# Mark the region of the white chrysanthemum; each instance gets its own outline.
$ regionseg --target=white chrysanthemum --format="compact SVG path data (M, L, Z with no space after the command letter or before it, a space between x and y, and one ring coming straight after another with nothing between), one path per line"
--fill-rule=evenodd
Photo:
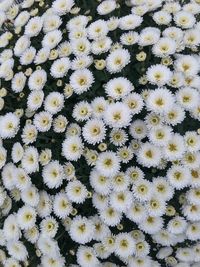
M164 125L166 126L158 126L154 128L149 131L149 141L153 143L154 145L159 146L165 146L167 142L171 139L172 135L172 128L168 126Z
M160 249L156 255L156 258L159 259L164 259L169 256L173 253L173 249L170 247L164 247Z
M59 249L57 241L46 236L46 237L41 235L40 236L37 242L37 245L40 250L43 254L47 256L50 255L52 257L57 256L55 255L60 255L59 250ZM45 265L48 266L50 265Z
M93 101L91 102L92 112L94 117L98 118L102 118L104 112L108 104L106 100L104 99L106 98L100 97L95 97Z
M64 77L67 73L70 67L70 62L68 58L63 57L63 58L58 59L55 61L53 63L51 67L50 74L51 72L51 76L53 76L55 78L60 78Z
M38 133L38 132L35 126L31 124L27 124L23 129L22 135L21 136L22 140L26 145L29 144L30 144L36 141Z
M24 51L30 46L30 40L28 36L24 35L20 37L16 42L14 48L14 53L17 57L21 56Z
M32 46L31 46L25 50L20 57L20 61L21 65L28 65L32 63L34 59L36 53L36 49Z
M180 55L175 62L175 67L177 71L179 71L188 76L192 76L196 75L199 71L200 68L199 63L195 56L191 55Z
M67 186L65 190L68 198L69 198L69 200L78 204L83 203L87 197L87 193L88 193L87 189L85 185L79 181L75 181L70 181Z
M94 266L94 267L99 265L99 260L98 262L97 256L95 251L92 247L84 246L80 246L77 251L77 260L78 264L82 267Z
M147 205L147 210L149 215L155 217L160 217L165 213L166 205L165 201L159 197L161 196L159 195L154 194L148 202Z
M24 88L26 81L26 77L23 72L18 72L20 73L16 73L13 78L12 80L11 87L14 92L17 93L21 92Z
M141 230L146 233L151 235L156 233L161 230L163 225L163 221L162 217L156 217L148 216L145 220L138 225Z
M120 18L119 24L119 28L122 30L132 30L141 25L141 24L143 20L144 19L140 16L133 14L129 14L131 15L127 15Z
M164 10L160 10L162 11L158 11L153 14L153 19L156 23L158 25L167 25L171 22L172 18L171 14L168 14L170 13Z
M14 164L12 163L7 163L3 168L1 173L2 179L3 184L6 189L10 190L14 188L15 182L15 172L16 168Z
M184 87L180 89L179 90L176 95L177 100L180 105L186 110L188 110L190 111L194 109L198 106L200 98L200 94L199 93L196 89L189 87Z
M190 181L191 177L190 172L187 168L188 167L178 166L172 166L167 172L167 178L169 182L174 188L179 190L190 185Z
M198 46L200 43L200 41L199 30L195 29L190 29L192 30L188 30L185 32L183 40L185 45L190 48Z
M44 167L42 173L44 183L50 188L53 189L53 188L57 188L62 184L64 176L64 172L63 167L58 161L54 160L55 161L52 161L46 165Z
M73 70L84 69L88 67L92 64L93 60L91 56L79 56L81 57L77 57L72 61L71 65L71 69Z
M167 37L174 40L178 43L182 40L183 36L183 32L180 28L176 27L167 27L163 32L163 36L166 37Z
M108 52L110 48L112 43L112 39L109 37L105 37L105 38L95 41L92 42L91 50L94 55L100 55L100 54Z
M84 29L89 21L89 20L88 16L84 15L78 15L76 16L75 16L68 21L67 24L67 28L69 31L73 31L72 30L80 28L80 29Z
M93 239L94 235L95 228L93 222L85 217L77 216L72 220L72 222L69 230L69 234L73 241L74 241L80 244L85 244L89 242Z
M180 123L184 120L185 116L185 112L183 108L182 108L178 105L174 105L165 115L164 117L167 124L169 124L173 126L174 126Z
M96 164L96 168L99 173L105 176L109 176L110 177L116 175L120 168L120 162L118 157L114 152L108 151L106 152L102 152L104 153L99 154Z
M107 196L96 193L93 193L92 199L92 203L95 208L100 211L101 210L103 210L108 207L108 202L109 200Z
M39 161L38 163L39 156L38 152L36 148L32 146L30 146L26 148L24 152L23 157L21 161L22 166L27 173L32 173L37 171L39 167Z
M49 254L46 255L41 258L41 260L42 266L55 267L65 267L65 259L58 254L60 253L56 254L54 255L56 256L51 256L50 252Z
M106 0L104 1L98 5L97 10L98 14L101 15L106 15L110 13L114 10L115 10L117 6L115 1L113 0Z
M48 112L42 111L40 112L36 114L35 113L34 120L34 124L39 132L46 132L51 128L52 120L52 115Z
M24 206L18 210L17 215L17 219L18 225L19 225L21 229L28 229L32 228L35 224L36 220L36 212L34 208L24 205L26 206Z
M158 178L154 178L153 181L154 190L156 194L157 195L161 198L166 201L170 200L173 196L174 192L173 188L166 179L167 178L161 177L156 177Z
M152 65L152 66L148 68L147 73L146 73L148 81L152 84L159 86L162 86L168 83L170 80L172 76L172 73L169 68L161 64L155 64L157 65Z
M58 230L58 223L54 217L50 216L48 217L47 217L41 221L40 225L41 233L42 236L50 238L54 238Z
M139 38L139 34L138 33L133 31L128 31L130 32L124 33L120 36L120 40L123 45L132 45L137 43Z
M55 48L60 42L62 39L62 32L59 30L54 30L49 32L47 32L42 41L42 46L51 49Z
M118 48L110 53L106 59L106 66L107 70L111 73L117 73L121 72L121 71L124 67L130 63L130 54L128 50L126 49Z
M50 195L48 195L46 191L41 191L40 194L40 198L37 208L37 212L38 216L42 217L43 218L49 216L52 211L52 198L51 200Z
M182 158L185 151L185 149L184 140L182 136L176 133L177 134L173 134L170 140L167 142L166 143L163 149L163 154L166 159L171 161L176 160L180 160Z
M27 174L23 168L17 168L15 171L15 184L17 188L21 191L25 190L31 186L31 180L29 176Z
M30 111L34 111L40 108L43 102L44 96L44 92L41 90L34 90L28 95L27 104L28 108Z
M35 226L31 228L24 231L24 236L30 243L35 244L37 241L39 237L39 231L37 227Z
M110 179L107 177L100 174L99 173L99 172L94 169L93 169L90 174L90 184L95 191L100 194L104 195L108 195L110 192L111 188Z
M62 109L64 105L64 98L63 94L62 94L58 92L52 92L50 93L49 93L45 99L44 103L44 107L46 111L52 114L55 114L62 110Z
M126 212L125 214L128 219L138 224L143 221L145 220L148 215L147 211L144 205L140 202L134 201L131 206Z
M76 104L75 105L73 109L72 115L75 119L77 121L83 121L88 120L92 113L92 109L89 103L85 101L81 101Z
M129 108L131 112L131 114L138 114L142 109L144 104L143 101L142 97L139 94L135 93L130 93L132 94L128 94L127 97L124 98L123 101Z
M43 31L46 33L50 31L58 29L61 24L62 24L62 20L61 19L58 15L52 14L53 15L49 16L48 15L44 17L43 27Z
M92 72L90 70L86 69L80 69L82 70L77 70L73 72L73 73L70 77L70 84L75 92L75 93L80 94L81 94L86 91L90 89L90 88L94 82L94 78Z
M129 132L132 137L136 139L140 139L140 140L146 137L147 135L147 128L145 122L139 119L136 120L131 124L129 128Z
M46 47L44 47L37 51L37 54L35 56L34 62L36 65L46 62L48 60L50 53L50 49Z
M71 212L72 211L72 207L71 203L68 198L66 194L64 193L57 193L54 199L53 206L54 214L61 219L63 219L67 217Z
M0 146L0 169L5 165L7 156L7 150L2 146Z
M20 120L19 119L14 113L9 112L2 116L0 116L0 137L3 139L12 138L17 134L19 127Z
M4 236L7 241L12 240L19 240L19 239L21 236L21 232L18 224L16 220L16 216L12 214L10 214L5 220L3 226L3 230Z
M121 102L117 102L115 103L109 104L106 109L103 117L106 124L111 127L116 128L120 128L125 127L129 125L131 120L131 114L130 110L127 105Z
M168 231L173 234L180 234L184 232L185 232L187 225L187 223L185 219L184 218L184 217L177 216L175 217L169 221L168 225L167 226Z
M177 12L174 17L174 22L175 20L176 25L184 29L191 28L193 27L196 21L195 16L191 13L183 10L178 12Z
M87 29L88 33L88 37L91 39L96 39L94 40L101 39L107 35L109 30L108 31L108 27L106 21L99 19L100 20L96 20L96 21L91 23Z
M71 41L70 44L71 47L74 54L79 57L81 56L85 56L89 54L91 49L91 44L87 38L83 37L83 38L76 39Z
M138 43L141 46L146 46L155 44L159 39L160 37L160 30L158 28L152 27L147 27L143 29L140 33L140 35Z
M120 98L124 98L125 96L129 95L129 94L134 88L131 82L127 79L123 77L120 77L112 79L105 85L105 90L106 94L114 99L119 100Z
M11 258L7 258L4 262L4 267L9 267L13 266L17 267L21 267L19 261L15 260L17 259Z
M122 218L122 213L118 211L117 211L111 207L105 206L107 207L102 208L99 212L100 217L103 222L107 225L113 227L120 223L120 222Z
M85 141L86 141L90 144L96 145L94 144L101 142L102 142L105 137L106 131L105 125L104 124L102 120L96 119L92 119L87 121L82 130L82 134Z
M175 41L174 40L170 38L164 37L165 38L161 38L155 45L154 43L153 49L153 53L158 57L164 57L174 54L176 50L176 46L177 46Z
M200 239L200 223L198 222L194 222L192 223L188 223L188 226L186 230L186 235L189 240L195 241Z
M74 4L74 0L55 0L54 2L53 0L52 8L55 13L59 15L63 15L70 12L70 11Z
M30 17L30 13L28 11L24 11L22 12L15 18L14 23L15 27L23 27L28 21Z
M195 188L188 190L186 197L187 197L187 200L189 203L198 205L199 203L200 197L199 195L200 191L198 187L196 188Z
M40 90L44 88L42 87L44 87L47 80L47 74L45 70L41 69L42 70L37 70L32 73L28 81L28 85L30 90Z
M159 165L162 156L162 152L159 147L156 146L151 144L147 142L140 145L142 146L140 147L137 155L137 159L140 164L146 167L155 167Z
M14 258L20 261L25 261L28 256L28 252L24 244L20 241L9 241L7 245L7 249L9 254L10 255Z
M26 189L21 192L21 198L25 205L26 204L30 206L35 207L38 205L39 201L39 196L38 189L34 186L30 186L30 187Z
M25 27L25 34L30 37L32 37L37 36L40 32L42 28L43 24L43 19L41 17L37 16L34 17L30 19Z
M152 190L151 182L148 181L144 179L138 179L133 185L132 189L133 191L134 197L138 200L142 202L147 201L149 201L151 199L153 191Z
M120 212L124 212L128 209L129 209L133 201L133 197L131 192L127 190L126 191L116 192L111 193L109 197L111 197L110 198L109 202L111 207L115 210L119 211Z
M72 160L76 161L77 160L81 157L83 150L83 146L81 138L77 136L70 136L72 137L67 137L63 143L62 144L62 152L64 157L68 160Z
M127 258L135 253L135 242L134 240L129 233L121 233L117 235L115 241L115 254L118 256L123 258Z

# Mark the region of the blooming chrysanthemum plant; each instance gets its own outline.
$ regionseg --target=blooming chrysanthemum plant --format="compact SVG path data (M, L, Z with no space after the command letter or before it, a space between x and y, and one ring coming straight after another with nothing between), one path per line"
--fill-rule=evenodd
M0 216L0 267L120 267L200 267L200 48L200 0L36 0L0 0Z

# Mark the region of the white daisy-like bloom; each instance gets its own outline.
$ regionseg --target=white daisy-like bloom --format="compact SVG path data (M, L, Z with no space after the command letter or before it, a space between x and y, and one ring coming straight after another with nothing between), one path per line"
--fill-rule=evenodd
M18 72L20 73L16 73L13 78L12 81L11 87L14 92L17 93L21 92L24 88L26 81L26 77L23 72Z
M112 97L114 99L119 100L120 98L124 98L126 96L130 94L130 93L134 88L131 82L127 79L123 77L118 77L120 78L115 78L110 80L105 86L105 92L106 92L108 96Z
M42 46L51 49L55 48L60 42L62 39L62 32L59 30L55 30L51 31L45 34L45 35L42 41Z
M0 169L5 165L7 156L7 150L2 146L0 146Z
M191 13L183 10L178 12L174 15L174 20L177 26L178 26L184 29L192 28L194 25L196 21L195 16Z
M149 255L150 248L149 244L145 241L140 241L136 243L135 248L135 255L138 257L144 258L147 257L148 253Z
M169 182L174 188L179 190L184 188L190 185L191 175L190 176L190 172L186 167L175 165L176 166L172 166L167 172L167 178Z
M42 253L42 254L48 256L49 254L52 258L53 257L60 255L59 251L59 247L58 246L57 241L53 240L55 239L49 238L47 235L46 237L42 235L41 234L37 242L37 245L39 249ZM47 266L49 266L48 264Z
M15 182L15 174L16 166L12 163L7 163L3 168L1 172L2 180L3 184L6 189L11 190L14 188Z
M163 36L166 37L167 37L174 40L178 43L180 43L181 39L182 41L183 36L183 32L180 28L176 27L167 27L163 32Z
M64 105L64 96L60 93L56 92L53 92L49 93L45 99L44 103L44 107L46 111L52 114L55 114L62 110L62 109Z
M186 197L187 197L187 201L192 204L198 204L199 202L199 188L197 188L199 187L188 190Z
M119 23L119 28L122 30L132 30L136 28L141 25L141 24L143 20L144 19L140 16L133 14L129 14L131 15L127 15L120 18Z
M119 224L122 218L122 213L118 211L117 212L114 208L107 206L103 208L99 211L99 213L100 217L103 222L107 225L113 227Z
M129 233L121 233L117 235L115 241L115 254L120 257L124 258L128 258L129 256L134 255L135 251L135 242L134 240Z
M92 200L92 202L95 208L100 211L103 210L108 207L109 200L107 196L96 193L93 193Z
M48 254L46 255L42 257L41 256L41 260L42 266L57 267L64 267L65 265L65 261L63 257L57 255L53 256L49 256L52 254Z
M105 125L104 124L102 120L96 119L92 119L87 121L82 130L82 134L85 141L86 141L90 144L96 145L94 144L98 143L102 142L105 137L106 131Z
M74 1L72 0L55 0L54 2L53 0L52 8L55 13L61 16L67 13L69 13L74 4Z
M161 244L163 246L169 246L177 243L176 238L175 240L175 235L169 232L167 231L169 230L161 229L161 230L154 234L153 237L156 243Z
M74 106L72 114L73 118L75 118L76 121L83 121L88 120L91 116L92 115L92 111L93 111L90 104L86 101L81 101L79 102Z
M164 247L160 248L160 249L156 255L156 258L159 259L163 259L169 256L173 253L173 249L170 247Z
M21 198L25 205L26 204L30 206L35 207L38 205L39 201L39 196L38 189L34 186L30 186L30 187L26 189L21 192Z
M172 73L169 68L165 66L160 64L155 64L157 65L153 65L147 69L147 74L146 72L147 79L150 83L158 86L162 86L168 83L170 80L172 76Z
M146 256L148 257L142 258L144 257L130 257L129 261L128 259L128 265L126 266L131 267L131 266L140 267L147 267L152 266L150 265L157 267L160 267L160 265L156 266L158 265L152 265L153 264L153 262L150 257Z
M154 178L153 181L154 190L157 196L158 196L164 200L164 201L168 201L169 200L173 197L174 191L172 186L170 186L169 182L163 177L156 177L158 178Z
M30 178L23 168L16 168L15 173L15 184L17 188L21 191L25 190L31 186L31 180Z
M147 211L144 205L140 202L134 201L131 206L125 213L126 217L130 220L138 224L146 219L148 215Z
M34 124L39 132L46 132L51 128L52 122L52 116L49 112L45 111L41 111L41 112L35 114L33 122L34 122Z
M162 229L163 225L163 221L162 217L155 217L149 216L137 226L144 232L151 235L156 233Z
M175 105L164 115L165 121L166 123L171 125L174 126L182 122L185 118L185 112L183 108L177 105Z
M198 222L191 222L193 223L188 223L188 228L187 226L186 232L185 232L188 239L194 241L199 240L200 236L200 223Z
M183 263L188 263L192 261L193 259L193 253L192 248L186 247L182 247L184 248L178 248L176 251L176 258L179 260L185 262Z
M78 15L70 19L67 23L67 28L70 32L71 31L75 29L84 29L88 23L89 21L89 20L88 16L84 15Z
M64 170L62 165L56 160L52 161L44 166L42 173L43 180L46 185L51 189L60 187L61 183L62 184L64 176Z
M106 0L104 1L98 5L97 10L98 14L101 15L106 15L110 13L115 10L117 6L115 1L113 0Z
M90 70L86 69L80 69L82 70L78 70L74 71L70 77L70 84L72 87L75 93L80 94L81 94L86 91L88 91L94 82L94 78L92 72Z
M92 112L93 116L100 119L101 118L103 117L103 114L106 109L106 108L108 104L104 97L97 97L91 102Z
M150 130L148 135L149 137L150 142L157 146L165 146L167 141L168 142L171 138L172 136L172 128L168 126L164 125L165 126L158 126Z
M87 189L85 185L79 181L75 181L70 181L66 187L65 189L67 196L71 202L73 202L79 204L84 202L87 197L87 193L88 193Z
M4 238L8 241L15 240L19 240L21 236L21 232L18 224L16 220L16 215L10 214L5 220L3 226L3 230Z
M30 17L30 13L28 11L24 11L22 12L15 18L14 23L15 27L23 27L28 21Z
M95 227L92 221L91 220L86 218L87 217L76 216L72 221L71 226L70 224L69 234L72 239L73 240L79 244L85 244L89 242L93 239L94 235Z
M70 60L67 58L63 57L54 61L51 67L50 74L51 72L51 76L53 76L55 78L60 78L64 77L67 73L70 67Z
M196 13L197 15L200 11L200 8L198 4L194 2L193 3L189 3L184 5L183 8L184 11L186 11L190 12L195 15Z
M77 251L77 259L78 265L79 263L81 267L96 266L100 265L99 264L99 259L98 261L97 256L95 251L92 247L84 246L79 246L78 250Z
M20 122L19 118L13 113L9 112L2 116L0 116L0 137L3 139L12 138L17 134L19 127Z
M70 136L72 137L67 137L62 144L62 153L64 157L68 160L73 161L77 161L81 156L83 152L83 144L81 138L77 136Z
M155 167L159 165L162 156L162 152L159 147L156 146L150 143L146 142L146 143L141 144L141 146L138 151L137 155L137 159L139 163L145 167Z
M153 20L155 21L157 25L167 25L171 22L172 18L171 14L168 14L170 13L164 10L162 10L160 11L155 12L153 16Z
M125 103L129 108L131 112L131 114L138 114L142 109L144 105L142 97L137 93L132 93L128 94L124 99L123 97L123 103Z
M112 177L111 182L111 187L115 193L116 192L125 191L128 187L130 183L130 179L128 175L127 174L123 172L119 172L116 176Z
M147 130L146 123L143 121L138 119L136 120L132 123L131 124L129 128L129 132L132 137L136 139L140 139L140 140L146 137L147 135Z
M31 111L35 111L40 108L43 102L44 96L44 92L41 90L33 90L33 92L32 90L28 96L27 101L28 110L29 109Z
M108 195L110 193L111 187L110 179L107 177L100 174L99 173L97 170L93 169L90 173L90 184L95 191L96 192L103 195Z
M187 219L188 220L192 222L194 221L195 222L200 220L200 216L199 211L200 211L200 207L199 203L198 205L191 204L188 204L184 205L182 209L183 209L183 214Z
M152 183L147 180L143 179L139 179L133 184L132 188L133 194L135 198L139 201L143 202L148 201L151 199L153 193L152 188Z
M40 225L41 235L45 237L54 238L58 230L58 223L54 217L50 216L48 217L47 217L41 221Z
M89 54L91 49L91 44L87 38L85 37L81 37L83 38L76 39L71 41L70 44L71 48L73 52L73 54L74 54L79 57L81 56L85 56Z
M4 267L12 267L10 266L20 267L20 265L19 261L13 258L8 258L4 260Z
M38 91L43 89L43 87L44 87L47 80L47 74L45 70L41 69L42 70L36 70L32 73L30 77L29 76L28 85L30 90L38 90Z
M200 69L198 60L193 56L191 55L180 55L175 62L175 66L176 70L182 72L184 75L189 76L193 76L197 74L198 73Z
M43 218L49 216L52 211L52 200L50 196L51 195L48 195L46 191L42 191L38 194L40 194L40 198L37 208L36 208L38 216L42 217Z
M194 109L198 106L200 98L200 94L199 93L196 89L189 87L184 87L180 89L179 89L177 93L176 94L177 101L185 110L189 110L190 111Z
M155 44L159 40L160 36L160 30L158 28L152 27L147 27L143 29L140 33L138 44L141 46L147 46Z
M41 17L37 16L36 16L32 18L31 18L28 22L25 27L25 35L30 36L28 37L33 37L38 35L40 32L42 28L43 24L43 19Z
M115 210L119 211L120 212L124 212L128 209L129 209L133 201L133 197L131 192L127 190L126 191L116 192L111 193L109 197L110 198L109 202L111 207Z
M147 205L147 209L149 216L157 217L161 217L165 212L166 206L166 204L164 200L160 198L160 195L158 195L154 194L148 202Z
M106 59L106 67L109 72L113 74L113 73L117 73L121 72L124 67L130 63L130 54L128 50L127 49L119 48L110 53Z
M25 144L30 144L36 141L38 133L38 132L35 126L31 124L29 125L28 123L23 129L22 136L21 134L22 140Z
M109 37L105 37L105 38L98 40L92 42L91 50L94 55L100 55L100 54L108 52L110 48L112 43L112 39Z
M18 260L21 261L25 260L28 256L28 252L24 244L20 241L9 241L7 244L7 248L9 255Z
M47 61L49 57L50 53L50 49L46 47L45 47L43 48L42 48L39 50L37 52L34 59L34 63L37 65L38 65Z
M96 215L92 217L92 220L95 226L95 231L94 235L95 235L94 239L97 241L101 241L105 238L110 235L110 230L108 226L107 226L103 223L98 215Z
M103 115L104 115L103 118L106 124L111 127L116 128L120 128L125 127L129 125L131 120L131 114L130 110L127 105L121 102L117 102L108 105Z
M139 34L137 32L133 31L128 31L130 32L124 33L120 36L120 40L123 45L132 45L137 43L139 38Z
M98 172L104 176L112 177L113 176L117 174L120 169L120 161L118 156L114 152L110 151L105 151L107 152L103 152L98 155L98 159L97 159L95 167Z
M35 244L37 241L39 237L39 231L37 227L35 226L31 228L24 231L24 236L27 240L28 241L33 244Z
M185 45L188 47L190 47L190 48L198 46L200 42L199 31L200 30L194 29L190 29L192 30L188 30L185 32L183 40Z
M187 222L184 218L184 217L177 216L175 217L169 221L168 225L167 226L168 231L173 234L180 234L184 232L185 232L187 226Z
M35 224L36 220L36 213L35 209L27 205L24 205L23 207L18 210L17 215L17 222L20 228L24 230L32 228Z
M29 174L33 173L37 171L38 171L39 165L38 161L39 157L38 151L34 146L30 146L25 149L21 162L22 168Z
M30 39L28 36L24 35L20 37L16 42L14 48L14 54L18 57L22 55L22 54L30 45L31 44Z
M89 39L93 39L95 40L104 38L108 33L109 31L106 21L105 21L101 19L97 20L96 21L91 23L87 29L87 31Z
M154 54L158 57L164 57L174 54L176 50L177 45L175 41L173 39L165 37L161 38L160 38L158 42L155 44L154 45L152 50Z
M34 59L36 53L36 49L33 47L31 46L25 50L20 57L20 61L21 65L28 65L32 63Z
M58 218L63 219L67 217L71 212L72 211L72 207L71 203L68 198L66 194L64 193L57 193L55 197L53 203L53 209L54 213Z
M62 24L62 20L61 19L58 15L52 14L53 15L49 16L48 15L44 17L43 27L43 31L46 33L50 31L58 29L61 24Z
M185 151L185 149L184 140L182 136L177 133L175 134L173 134L171 138L165 145L163 148L163 155L166 159L171 161L176 160L180 160L182 158Z

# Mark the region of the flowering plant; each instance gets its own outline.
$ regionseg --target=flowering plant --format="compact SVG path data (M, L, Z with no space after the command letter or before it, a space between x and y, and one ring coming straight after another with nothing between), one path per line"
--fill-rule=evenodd
M142 0L83 0L22 0L2 0L0 4L0 77L1 81L0 96L0 168L1 172L0 189L0 261L2 266L9 267L29 266L38 267L118 267L122 266L135 267L157 267L161 266L200 267L200 128L200 58L199 54L200 36L200 1Z

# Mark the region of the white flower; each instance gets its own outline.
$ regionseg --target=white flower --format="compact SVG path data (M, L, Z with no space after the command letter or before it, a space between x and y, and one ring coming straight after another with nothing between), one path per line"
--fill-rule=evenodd
M159 165L161 159L162 153L162 152L159 147L156 146L151 144L152 143L145 142L147 143L143 143L140 148L137 155L137 159L140 164L146 167L155 167Z
M121 257L127 258L132 255L134 254L135 250L135 242L134 240L129 233L121 233L117 235L115 241L115 254Z
M160 30L154 27L147 27L143 29L140 33L140 35L139 39L138 44L142 46L146 46L151 45L157 43L158 39L159 41L160 35Z
M92 119L87 121L82 130L82 134L85 141L86 141L90 144L96 145L94 144L98 143L102 142L105 137L106 131L105 125L104 124L102 120L96 119Z
M122 30L132 30L141 25L141 24L143 20L144 19L140 16L132 14L128 15L127 15L121 18L120 19L119 24L119 28Z
M70 62L68 58L63 57L60 59L56 59L58 60L54 61L51 67L50 74L51 72L51 76L53 76L55 78L60 78L64 77L67 73L70 67Z
M48 256L49 255L51 257L55 257L55 256L60 254L59 252L59 248L57 242L53 239L52 239L47 236L46 237L41 235L40 234L39 240L38 238L37 245L38 247L44 255ZM44 266L50 266L48 265L50 264L46 265Z
M56 161L51 161L51 162L44 166L42 173L44 183L50 188L57 188L62 184L64 176L64 173L63 166L59 164L59 162L55 160Z
M34 111L40 108L43 102L44 96L44 92L41 90L34 90L28 95L27 104L28 108L30 111Z
M20 241L11 241L7 243L7 248L9 255L10 255L14 258L20 261L25 261L28 256L28 252L24 244Z
M23 157L21 161L22 166L25 170L28 173L32 173L37 171L39 166L38 161L39 156L38 152L36 148L32 146L30 146L26 148L24 152Z
M51 128L52 120L52 116L49 112L43 111L40 112L36 114L35 113L34 120L34 124L39 132L46 132Z
M26 189L31 186L31 180L29 176L27 174L23 168L17 168L15 171L15 184L17 188L21 191L25 190Z
M168 170L167 175L167 177L169 181L169 182L174 188L179 189L179 190L184 188L185 187L189 186L191 177L190 172L186 167L180 166L173 166Z
M48 94L44 102L44 107L46 111L52 114L55 114L62 110L62 109L64 105L64 97L61 93L55 92L50 92L52 93Z
M58 230L58 223L55 219L54 217L50 216L51 217L47 217L41 221L40 225L41 233L42 236L50 238L54 238Z
M36 212L34 208L24 205L26 206L24 206L18 210L17 215L17 221L21 229L28 229L32 228L35 224L36 220Z
M94 266L98 266L99 262L98 260L94 249L90 247L86 246L81 246L78 248L77 255L77 261L80 265L82 267Z
M43 47L45 48L41 48L38 52L37 50L37 54L35 56L34 63L37 65L43 63L47 61L50 54L50 49L47 47Z
M105 92L106 92L108 96L112 97L114 99L119 100L120 98L124 98L126 96L130 94L130 93L134 88L131 82L127 79L123 77L118 77L120 78L115 78L110 80L105 86Z
M59 27L62 23L62 22L61 18L57 15L51 14L51 16L48 16L48 15L44 17L43 27L43 31L46 33L50 31L58 29Z
M104 152L100 154L99 155L96 164L96 168L98 172L102 174L103 176L107 176L111 177L115 175L116 175L120 168L120 162L118 157L116 154L116 153L109 151L105 152Z
M42 46L51 49L55 48L60 42L62 39L62 32L59 30L55 30L51 31L45 34L45 35L42 41Z
M180 89L179 90L176 95L177 100L180 105L186 110L192 110L198 106L200 98L200 94L199 93L196 89L189 87L184 87Z
M175 20L176 25L184 29L191 28L192 28L196 21L196 20L193 14L189 12L185 11L182 10L182 11L177 12L174 17L174 22Z
M24 11L22 12L15 18L14 23L15 27L21 27L25 25L28 21L30 17L30 13L28 11Z
M38 35L39 34L41 30L43 25L43 21L41 17L37 16L34 17L30 19L25 27L25 35L30 36L28 37L33 37Z
M72 207L71 203L68 198L66 194L64 193L59 193L57 194L56 195L53 204L53 208L55 215L61 219L63 219L67 217L71 212L72 211Z
M24 35L20 37L16 42L14 48L14 54L19 57L20 56L21 56L24 51L30 46L30 40L28 36Z
M23 72L18 72L20 73L16 73L13 78L12 80L12 84L11 87L14 92L17 93L21 92L24 88L26 81L26 77Z
M16 220L16 216L12 214L10 214L5 220L3 226L3 230L4 236L7 241L12 240L19 240L19 239L21 236L21 232L18 224Z
M27 124L23 129L22 136L21 134L22 140L25 144L30 144L36 141L38 133L38 132L35 126L31 124Z
M30 186L30 187L22 191L21 196L21 198L24 203L25 204L30 206L35 207L38 205L39 200L39 196L38 189L34 186Z
M0 146L0 169L5 165L7 156L7 151L4 147Z
M162 86L168 83L170 80L172 76L172 73L169 68L165 66L160 64L155 64L157 65L152 65L152 66L148 68L147 73L146 73L148 81L152 84L154 84L158 86Z
M33 72L29 78L28 83L29 89L32 90L38 90L38 91L42 89L44 88L42 87L44 87L47 80L47 74L45 70L41 69L42 70L37 70Z
M81 156L82 154L83 146L81 138L77 136L74 136L66 138L62 145L62 152L64 156L67 160L74 161L78 160Z
M100 19L98 20L94 21L96 22L91 23L87 29L88 33L88 37L91 39L93 39L98 40L96 39L101 39L107 35L109 30L108 31L108 27L106 21Z
M187 223L185 219L184 218L184 217L177 216L175 217L169 221L168 225L167 226L168 231L173 234L180 234L184 232L185 232L187 225Z
M82 70L78 70L74 71L70 77L70 84L75 92L75 93L80 94L81 94L86 91L88 91L94 82L94 78L92 72L90 70L86 69L80 69Z
M129 209L133 201L133 197L131 192L127 190L126 191L116 192L111 193L109 199L110 197L110 206L115 210L120 212L124 212L128 209Z
M180 55L175 62L175 67L177 71L179 71L188 76L193 76L197 74L198 73L200 68L199 65L198 61L194 56L190 55Z
M53 11L57 14L59 15L63 15L69 12L73 6L74 5L74 1L72 0L54 0L52 6Z
M142 202L150 200L153 192L151 187L151 183L148 181L144 179L137 179L132 188L134 196L138 201L142 201Z
M176 49L177 46L175 41L174 40L170 38L164 37L165 38L160 38L160 40L155 44L154 45L152 50L155 55L159 57L165 57L171 55L175 53Z
M101 220L107 225L113 227L120 223L120 222L122 218L122 213L117 211L111 207L105 206L104 208L103 206L99 213L100 215Z
M65 189L67 196L71 202L74 202L79 204L84 202L87 196L88 191L85 185L79 181L70 181Z
M162 11L155 12L153 16L153 20L157 23L155 24L162 25L167 25L171 22L172 18L172 17L168 12L161 10Z
M72 114L73 118L75 118L76 121L84 121L89 119L92 114L93 109L92 109L90 104L88 102L84 101L80 101L74 106ZM102 110L106 104L104 100L98 99L101 101L97 101L101 103L96 103L100 106L99 109L101 108L102 109L98 112L101 113L103 112ZM95 111L97 112L99 111Z
M17 142L13 145L12 149L12 153L11 154L13 162L15 163L19 162L22 158L23 156L24 150L22 146L19 142ZM0 157L1 159L2 157L2 156Z
M9 112L4 115L5 116L0 116L0 137L4 139L11 138L12 138L17 134L19 127L20 120L19 119L14 113Z
M101 15L106 15L110 13L117 8L115 7L117 6L115 1L113 0L106 0L104 1L98 5L97 10L98 14Z
M110 178L102 175L96 170L94 168L90 173L90 184L94 190L98 193L102 195L108 195L110 193L111 189L111 185Z
M106 59L106 66L107 70L111 73L116 73L121 72L121 71L124 67L130 63L130 54L127 49L118 48L110 53Z

